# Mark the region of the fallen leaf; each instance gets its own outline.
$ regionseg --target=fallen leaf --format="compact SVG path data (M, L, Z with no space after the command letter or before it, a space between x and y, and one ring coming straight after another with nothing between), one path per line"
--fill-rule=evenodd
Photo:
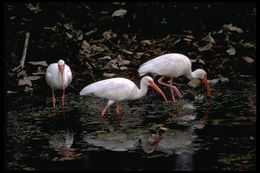
M84 33L85 36L88 36L94 34L97 30L98 29L94 29L88 32Z
M97 52L101 52L105 50L103 48L98 46L94 44L95 45L91 45L93 46L91 47L93 51Z
M84 51L88 52L86 53L97 52L101 52L105 50L101 47L94 45L91 46L87 41L83 40L81 47L83 50Z
M212 48L215 43L216 43L214 39L211 35L211 33L207 33L209 34L201 40L207 42L207 44L205 46L201 47L198 48L198 49L200 52L210 50L208 49Z
M136 53L137 54L133 57L136 59L140 59L144 53L143 52L140 52Z
M211 43L216 43L213 37L212 38L210 31L207 36L202 39L202 41L205 41Z
M16 93L18 92L8 90L7 93L7 94L11 94Z
M212 46L213 47L211 43L208 44L202 47L199 47L198 49L200 52L209 50Z
M119 69L118 65L117 64L113 64L110 62L109 62L101 69Z
M119 9L113 12L112 17L123 17L127 12L127 10L123 9Z
M125 60L119 55L117 59L118 63L119 66L128 65L131 63L129 60Z
M27 78L25 79L32 80L37 80L41 78L41 76L29 76L24 78Z
M247 56L244 56L243 58L246 62L251 64L251 63L255 62L253 61L255 60Z
M18 84L19 86L26 85L30 86L31 87L32 86L32 82L30 81L34 80L37 80L41 78L40 76L24 76L24 78L23 79L19 79Z
M192 35L186 35L185 37L190 39L194 39L194 36Z
M46 73L45 70L44 71L42 66L39 66L38 69L38 71L31 74L36 75L41 75Z
M109 60L113 59L109 56L105 56L103 57L97 59L99 60Z
M141 41L141 44L143 44L146 45L144 44L151 45L152 43L152 41L148 40L145 40Z
M178 39L171 44L175 45L181 41L180 37L179 39Z
M67 23L63 25L67 30L69 30L73 29L73 26L71 22L69 23Z
M27 63L34 65L38 65L46 67L49 65L45 62L47 61L30 61Z
M128 70L128 68L124 66L122 66L118 69L123 70Z
M42 11L40 8L39 3L38 2L35 6L30 3L26 5L27 8L35 13L37 13Z
M129 55L132 55L133 53L133 52L123 49L121 49L121 51Z
M188 42L191 42L193 40L189 38L184 38L182 39Z
M19 79L18 84L20 86L25 85L32 86L31 80L30 80L26 78L22 79Z
M34 90L33 89L33 88L26 86L24 90L26 92Z
M243 30L240 28L232 25L232 23L230 24L224 24L223 27L225 29L227 29L231 31L235 31L239 33L243 33Z
M56 32L57 28L56 24L55 26L51 27L45 27L42 29L51 30L55 32Z
M239 44L246 48L254 48L255 45L250 43L241 43Z
M73 34L71 34L67 32L66 31L66 35L69 36L67 37L71 39L73 36Z
M103 32L103 34L102 34L105 40L110 40L112 38L118 37L116 36L118 35L110 30L108 31Z
M104 77L110 78L116 75L117 74L111 73L104 73L103 76Z
M230 47L226 52L230 55L235 55L236 53L236 51L234 47Z

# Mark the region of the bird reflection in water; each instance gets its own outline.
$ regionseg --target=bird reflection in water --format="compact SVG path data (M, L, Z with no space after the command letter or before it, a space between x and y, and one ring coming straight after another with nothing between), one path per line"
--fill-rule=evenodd
M57 131L50 137L49 142L49 147L57 151L57 157L54 158L53 161L57 161L72 160L80 159L80 153L77 153L77 149L71 148L72 145L74 140L74 134L71 130L67 129L66 131Z

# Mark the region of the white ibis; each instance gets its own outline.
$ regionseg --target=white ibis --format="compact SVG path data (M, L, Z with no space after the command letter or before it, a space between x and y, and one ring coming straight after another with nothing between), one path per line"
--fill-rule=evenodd
M167 100L164 94L160 88L156 85L151 77L147 76L146 76L141 79L140 86L140 90L132 81L125 78L112 78L104 80L99 81L91 84L87 86L80 91L80 95L93 94L99 97L109 99L109 100L106 106L102 111L101 113L101 117L103 118L106 112L110 105L111 105L115 102L117 103L116 108L116 114L120 116L119 103L120 101L129 100L134 100L138 99L142 97L147 93L148 87L149 86L153 88L162 95L165 100L167 101Z
M70 67L68 65L67 66L63 60L59 60L58 63L53 63L49 65L46 71L46 76L45 76L47 84L51 87L52 93L52 97L53 107L55 107L55 102L56 102L54 90L59 89L63 90L62 91L62 104L64 107L65 89L66 88L67 88L71 82L72 80L72 75Z
M182 96L180 92L177 88L177 87L172 85L172 78L175 78L183 75L189 79L201 79L207 90L207 96L211 96L211 92L209 84L207 78L207 73L202 69L198 69L192 72L192 67L191 60L187 57L184 55L176 53L172 53L168 54L162 55L146 62L139 67L138 71L140 76L142 76L148 73L150 73L162 76L158 81L161 84L165 86L169 87L171 92L173 101L175 101L174 93L176 93L179 97L183 97ZM170 77L170 82L169 84L162 81L163 80L165 76Z

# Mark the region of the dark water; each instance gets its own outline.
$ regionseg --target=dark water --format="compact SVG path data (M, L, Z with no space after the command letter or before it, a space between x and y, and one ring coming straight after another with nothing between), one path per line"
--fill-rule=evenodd
M144 98L131 102L121 102L122 118L114 116L114 106L110 109L105 120L99 118L100 110L106 105L106 100L93 96L79 97L76 92L68 92L66 96L65 108L57 107L53 110L49 97L50 93L38 96L34 94L20 97L8 94L6 130L5 163L6 170L256 170L256 91L255 80L251 78L240 78L226 84L216 85L212 87L213 96L209 99L204 98L202 89L186 90L196 96L191 98L187 96L174 103L170 102L166 103L155 93L150 91Z

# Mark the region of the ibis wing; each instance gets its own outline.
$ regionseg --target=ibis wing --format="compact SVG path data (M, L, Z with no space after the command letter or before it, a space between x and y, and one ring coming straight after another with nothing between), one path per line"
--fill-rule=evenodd
M97 82L94 83L87 86L81 90L80 95L83 95L91 93L99 97L106 98L112 100L122 100L128 97L129 94L131 94L133 88L136 87L134 83L131 81L126 79L120 78L112 78L114 79L109 79Z

